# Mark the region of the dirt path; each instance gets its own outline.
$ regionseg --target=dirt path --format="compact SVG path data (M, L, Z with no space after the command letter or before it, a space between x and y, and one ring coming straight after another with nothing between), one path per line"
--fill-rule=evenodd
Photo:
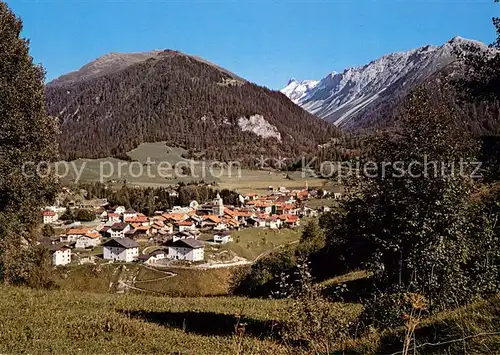
M175 277L178 275L172 272L165 271L154 268L148 266L142 265L142 267L162 273L163 273L167 276L153 279L136 281L136 276L132 275L131 280L127 279L124 281L122 277L126 270L125 268L120 275L120 277L117 282L117 293L125 293L126 290L134 290L148 293L163 294L163 293L151 290L147 290L136 286L137 283L156 282ZM130 278L131 275L124 275Z
M253 260L248 260L242 257L236 256L229 262L222 262L218 263L214 262L208 262L203 264L191 266L178 266L162 265L161 267L165 268L178 269L195 269L202 270L222 268L229 268L239 266L251 265L255 263L262 258L268 255L277 250L285 247L291 245L299 243L299 240L290 242L279 245L260 254Z
M165 276L153 279L136 281L136 275L128 274L126 268L121 270L117 283L117 293L124 293L128 290L133 290L148 293L160 294L163 295L163 293L151 290L147 290L136 286L138 284L153 282L157 282L172 278L177 276L177 274L171 271L161 270L161 268L180 269L192 269L203 270L221 268L228 268L232 267L250 265L257 262L259 260L275 251L283 248L287 246L295 244L299 242L299 240L290 242L279 245L260 254L252 261L246 259L238 256L235 256L230 262L224 263L211 263L209 262L204 264L192 266L181 266L157 265L157 267L142 265L142 267L165 274Z

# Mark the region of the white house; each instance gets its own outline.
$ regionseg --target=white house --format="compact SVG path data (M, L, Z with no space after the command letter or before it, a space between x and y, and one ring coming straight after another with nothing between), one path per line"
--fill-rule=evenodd
M120 215L124 214L126 210L124 206L119 206L117 207L116 208L114 212L115 212L115 213Z
M44 210L56 212L59 216L65 213L66 211L66 207L58 206L47 206Z
M286 221L283 223L289 227L294 228L300 226L300 221L298 216L290 215L288 215Z
M107 213L107 217L108 221L113 222L120 222L120 214L111 212L112 213Z
M94 231L90 231L76 240L75 248L80 249L84 249L98 246L101 242L101 236L98 232Z
M56 266L60 266L69 264L71 261L71 250L69 247L65 246L56 246L56 245L49 247L50 252L51 250L52 256L52 264Z
M128 232L131 228L129 224L123 223L114 223L107 231L111 238L119 238L124 237L126 232Z
M58 220L58 216L56 212L54 211L53 211L46 210L42 212L43 219L43 223L46 224L50 224L55 222Z
M266 227L266 218L259 217L257 227L263 228Z
M100 215L99 213L99 218L104 221L108 220L108 213L105 209Z
M231 233L225 232L214 233L213 239L215 243L226 244L233 241L233 239L230 234Z
M190 231L179 231L172 236L172 241L175 242L178 240L191 239L197 239L195 235Z
M318 215L317 211L311 208L307 207L303 207L299 212L299 215L302 217L315 217Z
M85 236L90 231L88 229L82 228L83 229L72 228L67 231L66 236L62 235L61 236L61 242L75 242L83 236Z
M279 218L273 217L271 217L266 220L266 226L270 228L271 229L277 229L281 227L282 226L282 222Z
M261 208L261 212L266 213L264 214L268 214L272 213L272 206L263 206L265 207Z
M129 238L124 237L122 238L113 238L109 240L103 244L103 258L107 260L113 260L118 261L131 262L137 259L139 255L138 246L137 242Z
M202 261L204 258L204 245L202 242L195 239L181 239L183 240L178 240L169 246L167 258L176 260L197 261Z
M223 231L227 229L228 228L227 224L221 221L220 222L216 224L213 228L215 231Z
M129 219L137 218L138 214L135 210L131 209L127 209L123 214L123 218L124 220Z
M180 232L181 231L191 231L196 230L196 226L195 226L194 222L190 221L183 221L177 223Z
M178 197L179 195L180 194L176 191L172 189L171 191L170 189L168 193L170 197Z
M167 254L166 251L161 250L157 250L148 255L143 255L139 256L139 260L143 261L145 264L152 265L156 263L160 260L165 259L167 258Z

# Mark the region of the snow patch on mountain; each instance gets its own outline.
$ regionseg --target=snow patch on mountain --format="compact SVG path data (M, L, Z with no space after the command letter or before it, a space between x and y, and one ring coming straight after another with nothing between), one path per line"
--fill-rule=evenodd
M456 53L471 51L473 48L483 51L491 50L485 44L458 36L441 46L433 46L429 45L408 51L388 54L363 66L349 68L340 73L332 72L318 82L309 80L302 81L290 80L287 86L281 91L295 103L312 113L328 121L340 126L349 126L359 113L378 100L389 100L392 92L410 89L422 82L431 75L439 71L456 60Z
M275 138L281 142L281 135L277 128L273 125L266 121L262 115L257 114L249 117L250 118L242 117L238 118L238 124L243 132L251 132L263 138Z
M319 81L309 80L298 81L294 78L291 78L288 83L288 84L285 88L280 91L291 99L294 103L298 104L301 98L307 95L311 90L315 88Z

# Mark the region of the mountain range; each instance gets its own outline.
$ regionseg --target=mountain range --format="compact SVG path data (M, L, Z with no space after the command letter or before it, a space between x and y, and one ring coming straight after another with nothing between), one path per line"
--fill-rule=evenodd
M456 37L441 46L426 46L405 52L388 54L363 66L349 68L340 73L332 72L319 81L290 79L287 86L280 92L256 85L225 69L202 58L171 50L158 50L141 53L110 53L91 62L74 72L61 76L46 85L46 102L49 113L59 119L61 130L59 145L62 159L114 157L126 158L126 153L142 143L164 141L170 146L182 147L203 158L224 161L237 159L245 165L254 166L258 157L285 157L292 160L304 155L326 155L341 160L350 150L339 146L337 138L351 134L387 127L396 119L409 93L421 84L441 85L443 77L467 76L467 67L462 60L463 55L476 51L495 51L481 42ZM451 100L461 121L467 122L473 132L479 135L500 133L499 103L458 102L454 92ZM332 151L324 152L326 146Z
M362 128L367 128L375 122L366 113L380 110L384 107L392 105L391 101L405 96L416 87L454 63L462 53L472 51L490 51L489 47L480 42L457 37L440 46L433 46L429 45L405 52L391 53L362 66L345 69L342 73L332 72L319 81L306 80L302 81L291 79L286 87L281 91L295 103L315 115L331 123L348 130L354 130Z
M61 130L60 145L61 157L65 159L108 157L125 157L125 153L145 142L166 141L166 145L183 147L203 154L205 158L224 161L236 159L249 165L255 164L255 159L260 156L296 158L304 154L312 154L322 145L341 135L340 130L300 108L279 92L256 85L204 59L171 50L127 54L112 53L99 58L76 71L62 76L46 85L46 101L49 114L59 118Z

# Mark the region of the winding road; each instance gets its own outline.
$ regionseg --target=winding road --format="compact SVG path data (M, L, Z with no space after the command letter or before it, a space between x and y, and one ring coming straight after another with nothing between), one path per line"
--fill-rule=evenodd
M227 268L239 266L251 265L255 263L259 260L277 250L287 246L299 243L299 240L281 244L258 255L254 260L250 261L241 257L234 256L239 260L227 263L216 263L210 264L210 263L192 266L173 266L165 265L154 267L143 265L142 267L159 272L164 273L166 276L153 279L134 281L134 286L120 279L118 281L118 293L122 293L127 289L129 289L149 293L161 294L162 296L164 293L151 290L147 290L136 286L138 284L153 282L157 282L172 278L177 276L177 274L171 271L161 270L161 268L178 269L192 269L203 270L221 268ZM143 255L147 248L154 248L152 247L148 247L143 250Z

